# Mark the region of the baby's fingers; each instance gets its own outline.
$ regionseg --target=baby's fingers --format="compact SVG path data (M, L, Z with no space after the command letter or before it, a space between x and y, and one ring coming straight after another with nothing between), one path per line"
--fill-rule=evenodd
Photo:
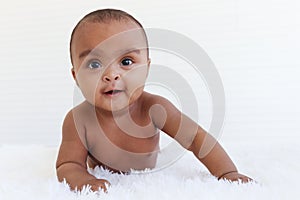
M224 179L232 181L241 181L242 183L246 183L254 180L251 179L251 178L237 172L233 172L235 173L231 173L226 175L221 178L222 179Z
M94 179L92 180L91 180L87 183L91 186L91 190L93 191L97 191L102 189L105 192L107 192L107 187L109 187L111 185L107 180L103 179Z
M241 181L242 183L246 183L254 180L252 180L252 179L244 175L242 175L237 178L237 179Z

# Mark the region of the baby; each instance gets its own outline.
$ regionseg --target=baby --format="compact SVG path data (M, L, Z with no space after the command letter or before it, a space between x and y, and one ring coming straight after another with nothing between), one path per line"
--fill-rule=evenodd
M123 11L111 9L104 9L95 11L87 15L77 24L72 33L70 45L70 51L72 66L72 75L86 100L72 109L65 117L62 130L62 141L59 151L56 166L57 174L59 181L66 180L72 189L80 189L84 186L90 185L92 190L107 189L108 181L103 179L98 179L86 171L88 167L101 166L114 172L126 173L133 169L138 170L155 167L159 149L159 140L160 130L176 140L182 146L193 153L197 159L207 167L211 174L221 179L246 182L252 179L239 173L236 167L219 143L196 123L182 113L171 103L163 97L145 92L144 87L150 66L147 37L141 24L129 14Z

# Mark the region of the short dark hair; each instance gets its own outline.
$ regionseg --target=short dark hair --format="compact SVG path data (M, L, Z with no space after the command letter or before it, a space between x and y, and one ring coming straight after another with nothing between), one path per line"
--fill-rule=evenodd
M131 15L124 11L116 9L112 9L108 8L109 9L102 9L96 10L84 16L77 24L74 28L71 34L70 44L69 49L70 47L70 51L71 63L73 64L71 49L74 35L76 31L80 25L81 24L85 22L100 23L106 23L111 21L112 20L120 21L125 20L130 21L130 20L134 22L141 28L143 33L145 37L147 48L147 55L149 55L148 48L148 42L147 38L146 33L141 23Z

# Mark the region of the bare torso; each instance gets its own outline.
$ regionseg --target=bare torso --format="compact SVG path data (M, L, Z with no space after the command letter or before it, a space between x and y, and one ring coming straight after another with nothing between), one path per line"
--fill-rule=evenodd
M82 142L86 147L88 151L88 158L87 160L89 167L93 168L98 165L116 172L127 172L133 169L138 170L142 170L146 168L155 168L156 160L159 149L159 132L149 115L149 111L151 104L147 103L142 99L126 111L126 110L121 113L117 113L109 117L105 116L105 117L89 103L85 102L78 107L78 112L73 112L75 123L81 135Z

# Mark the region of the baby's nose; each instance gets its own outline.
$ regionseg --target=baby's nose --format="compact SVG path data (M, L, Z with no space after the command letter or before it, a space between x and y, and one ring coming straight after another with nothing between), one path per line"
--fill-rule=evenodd
M103 81L106 82L116 81L120 79L120 74L116 73L106 73L103 77Z

